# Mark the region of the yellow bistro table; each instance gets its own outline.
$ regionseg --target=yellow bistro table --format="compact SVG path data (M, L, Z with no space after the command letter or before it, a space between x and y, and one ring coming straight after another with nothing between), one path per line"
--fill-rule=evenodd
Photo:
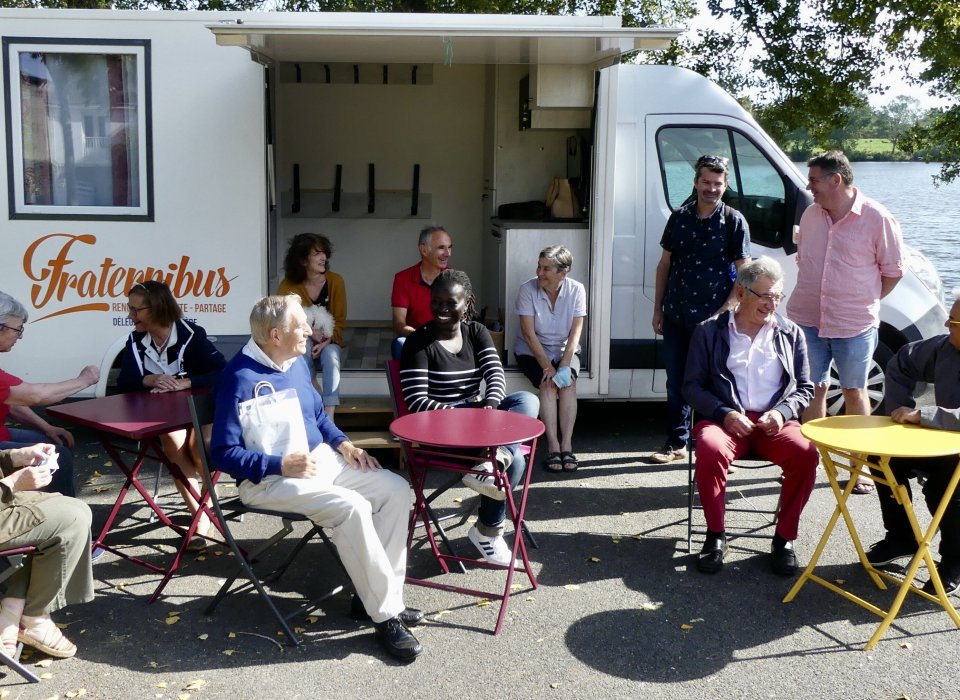
M881 624L865 646L871 650L883 636L897 615L909 591L941 604L959 629L960 617L945 593L930 551L930 544L960 479L960 433L899 424L887 417L877 416L835 416L810 421L802 426L802 434L816 445L821 455L831 488L837 501L837 506L814 553L804 571L784 599L785 603L790 602L808 580L821 584L883 618ZM904 508L918 544L918 549L902 579L874 567L869 563L846 503L857 482L857 469L871 466L882 474L873 474L866 468L864 476L890 487L896 500ZM841 515L843 518L862 564L879 589L885 589L884 578L898 586L899 590L889 610L884 610L828 581L814 574L814 569ZM898 483L889 466L890 457L935 457L958 455L958 464L926 532L922 532L905 486ZM937 594L931 595L912 585L921 562L925 562ZM841 489L838 478L840 469L852 474L845 488ZM867 464L867 455L879 456L879 464ZM837 461L838 457L848 461L849 465Z

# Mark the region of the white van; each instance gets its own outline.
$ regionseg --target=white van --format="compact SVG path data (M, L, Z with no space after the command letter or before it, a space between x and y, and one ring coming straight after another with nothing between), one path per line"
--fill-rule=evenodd
M218 13L0 9L4 78L1 196L6 199L0 286L30 309L28 329L13 353L0 359L4 369L31 382L59 379L87 363L103 367L102 393L128 330L125 291L141 278L168 280L187 317L204 326L230 352L246 338L248 311L256 299L276 288L286 242L301 231L325 233L335 245L330 265L346 279L350 344L340 388L345 395L386 394L379 357L388 341L392 274L417 261L416 236L424 225L442 223L454 237L453 265L469 273L488 318L504 322L509 369L517 323L511 312L519 283L532 275L542 246L562 242L574 252L573 277L585 283L589 294L585 364L578 394L586 399L657 400L666 396L650 321L659 241L667 217L692 191L693 163L701 153L726 154L732 162L731 201L750 223L754 255L792 256L792 230L809 201L804 178L748 114L722 89L697 74L675 67L619 64L625 52L664 49L679 31L657 27L622 29L619 18L325 13ZM922 255L913 254L908 276L883 303L879 361L904 343L941 332L945 314L938 275ZM500 205L543 199L554 177L569 177L583 202L582 216L562 221L500 219ZM509 382L522 386L521 374L509 372Z

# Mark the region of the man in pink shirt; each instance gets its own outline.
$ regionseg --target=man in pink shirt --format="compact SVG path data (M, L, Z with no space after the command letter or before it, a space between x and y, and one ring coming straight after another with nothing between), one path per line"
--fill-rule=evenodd
M808 188L815 201L803 214L799 226L797 284L787 304L787 315L803 329L807 341L811 377L815 384L815 396L803 416L804 421L825 416L827 384L831 360L836 363L847 414L865 415L871 413L866 384L870 363L878 341L880 299L890 293L903 276L903 243L899 224L885 208L853 187L853 171L844 153L831 151L808 160ZM867 493L873 490L872 483L862 478L854 493Z

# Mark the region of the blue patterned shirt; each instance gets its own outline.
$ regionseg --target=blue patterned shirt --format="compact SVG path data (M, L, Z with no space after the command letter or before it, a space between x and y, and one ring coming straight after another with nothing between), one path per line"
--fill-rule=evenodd
M667 223L660 245L672 255L663 307L664 315L673 322L692 327L715 314L729 297L733 284L731 263L750 257L749 231L745 220L739 212L721 203L709 217L701 220L697 215L697 202L693 201L680 207ZM728 234L725 211L730 211L732 225Z

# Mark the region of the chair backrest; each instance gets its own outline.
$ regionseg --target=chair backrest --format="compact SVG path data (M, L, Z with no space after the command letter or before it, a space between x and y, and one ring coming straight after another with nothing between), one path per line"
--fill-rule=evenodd
M398 418L410 413L403 397L400 376L400 361L396 359L388 359L386 365L386 372L391 399L393 404L394 416Z

